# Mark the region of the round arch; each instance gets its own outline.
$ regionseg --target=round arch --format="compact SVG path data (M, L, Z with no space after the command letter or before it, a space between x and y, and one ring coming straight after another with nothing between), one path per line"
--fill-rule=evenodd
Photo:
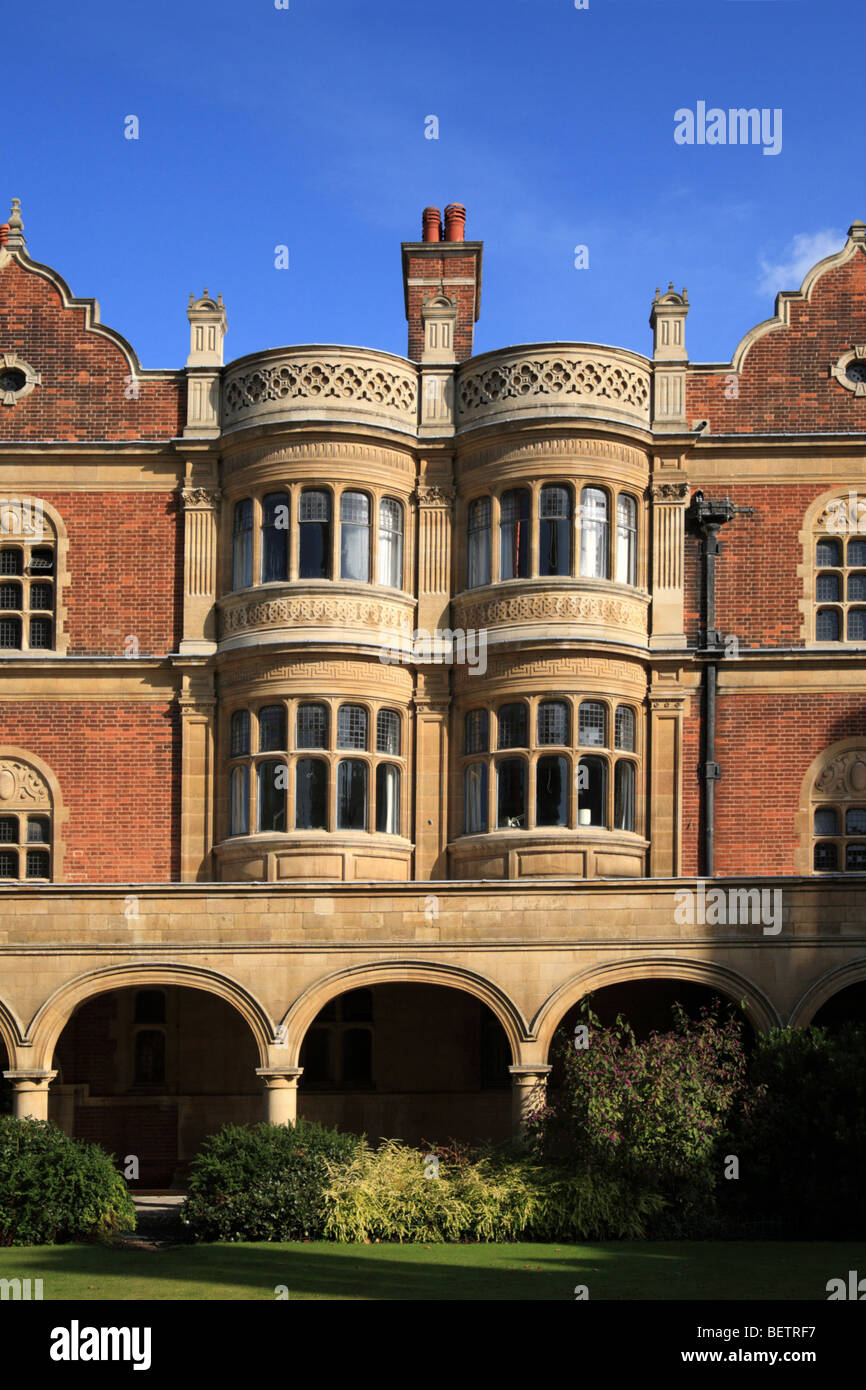
M0 1039L5 1047L9 1069L15 1068L18 1050L25 1040L18 1020L13 1011L0 999Z
M782 1024L778 1012L764 993L739 973L723 966L697 960L644 956L591 967L570 979L547 999L534 1018L532 1027L543 1057L547 1059L555 1030L569 1009L587 994L609 985L654 979L677 979L706 986L734 1001L744 1000L746 1016L757 1030L766 1031Z
M818 1010L834 996L849 986L866 980L866 956L859 959L834 968L815 981L800 997L792 1009L788 1021L788 1027L806 1027L811 1023Z
M33 1048L35 1065L47 1069L51 1067L54 1051L61 1033L79 1004L98 995L120 989L153 986L172 986L202 990L223 999L237 1010L248 1024L253 1035L262 1068L268 1065L268 1045L274 1040L268 1014L248 991L233 980L215 971L174 962L154 962L112 966L78 976L60 986L42 1005L32 1019L28 1032Z
M514 1063L518 1064L521 1043L528 1039L525 1022L519 1010L501 989L479 974L457 966L409 960L405 961L388 961L351 967L327 975L306 989L285 1014L282 1023L286 1030L290 1066L297 1066L302 1043L309 1027L322 1008L332 999L349 990L391 983L436 985L472 994L491 1009L506 1033Z
M825 797L815 797L815 787L818 777L825 769L834 771L843 780L838 784L843 786L847 768L853 762L866 763L866 737L859 735L839 740L826 746L811 760L801 783L795 827L798 833L798 847L795 860L795 869L799 874L813 876L812 845L815 838L812 817L814 801L819 800L833 800L838 798L832 791L828 791Z
M63 830L69 816L69 809L64 806L60 783L51 766L28 748L4 742L0 744L0 763L21 763L31 768L44 783L50 804L52 845L51 866L51 877L54 882L63 881L62 872L65 853L65 837Z

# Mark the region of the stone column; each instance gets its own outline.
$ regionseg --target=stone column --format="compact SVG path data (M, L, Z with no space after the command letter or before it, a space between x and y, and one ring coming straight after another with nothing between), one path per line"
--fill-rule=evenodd
M656 671L649 693L649 757L647 803L649 814L646 834L650 842L650 876L655 877L677 877L681 871L681 829L683 786L682 747L683 714L688 694L677 683L673 672Z
M213 835L214 757L214 739L213 724L216 701L212 693L212 678L206 671L184 674L182 692L178 698L181 716L181 881L190 882L210 877L209 868ZM193 682L193 673L198 679Z
M257 1068L255 1073L263 1079L266 1089L266 1121L272 1124L285 1125L294 1124L297 1118L297 1106L298 1082L303 1072L303 1068L286 1068L277 1070L272 1068Z
M6 1070L3 1075L12 1083L14 1094L13 1098L14 1116L19 1119L31 1118L38 1120L47 1120L48 1116L49 1083L57 1076L57 1070L33 1070L25 1071Z
M435 633L450 631L450 598L453 486L441 475L435 482L427 471L414 494L418 505L418 588L417 631L431 634L427 649L437 660L416 666L414 711L415 715L415 877L420 880L444 877L446 872L449 705L451 661L454 653L449 639L436 640ZM440 473L445 463L439 462Z
M654 475L652 487L652 595L650 648L686 647L684 627L684 553L685 513L689 491L688 481L683 472L671 470L673 476L666 477Z
M182 655L209 656L216 651L216 617L215 612L217 544L217 510L221 494L215 486L194 486L190 463L180 497L184 518L184 569L183 632L179 650Z
M508 1067L512 1077L512 1126L515 1137L520 1137L525 1131L526 1122L530 1114L538 1110L545 1104L547 1078L551 1070L550 1065L535 1065L519 1064Z

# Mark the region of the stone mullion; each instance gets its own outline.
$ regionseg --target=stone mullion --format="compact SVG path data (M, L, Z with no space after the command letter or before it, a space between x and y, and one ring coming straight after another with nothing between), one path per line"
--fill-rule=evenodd
M684 553L685 513L689 489L687 480L680 474L669 481L655 481L652 490L652 623L651 648L686 647L686 638L684 628Z
M644 835L650 842L650 877L678 877L681 871L682 839L683 761L683 720L686 694L651 691L649 699L650 721L646 804L649 808L651 823L644 826Z

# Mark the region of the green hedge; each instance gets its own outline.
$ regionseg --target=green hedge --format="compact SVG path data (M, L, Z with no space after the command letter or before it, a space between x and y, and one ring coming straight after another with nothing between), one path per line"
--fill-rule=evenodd
M0 1116L0 1246L54 1244L77 1240L109 1240L118 1233L135 1230L135 1210L123 1177L115 1168L109 1155L97 1145L74 1139L49 1122Z
M181 1218L193 1240L220 1241L282 1241L323 1237L324 1191L330 1177L328 1162L350 1160L360 1143L359 1137L331 1130L300 1118L294 1126L273 1125L265 1122L249 1126L228 1125L208 1137L191 1165L188 1197L181 1210Z

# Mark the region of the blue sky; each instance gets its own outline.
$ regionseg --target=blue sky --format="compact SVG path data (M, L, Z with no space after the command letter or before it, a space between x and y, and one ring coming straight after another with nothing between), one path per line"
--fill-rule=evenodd
M124 4L48 2L4 8L2 211L19 196L30 254L60 270L75 294L99 299L103 320L129 338L146 367L181 366L189 349L185 308L190 291L223 292L228 316L227 360L266 347L313 342L359 344L406 353L399 242L419 239L422 207L460 201L468 207L468 236L485 242L483 298L475 351L534 341L594 341L650 352L649 308L656 285L689 287L688 347L693 360L728 360L743 332L771 314L776 290L797 288L808 265L843 244L849 224L866 215L861 106L866 20L859 4L805 0L590 0L586 11L565 0L293 0L284 11L269 0L125 0ZM782 109L782 150L770 157L758 146L676 145L674 112L708 106ZM589 269L574 269L576 245L589 247ZM274 247L289 247L289 269L275 269ZM128 115L139 117L139 140L123 138ZM425 139L425 117L438 116L439 139Z

